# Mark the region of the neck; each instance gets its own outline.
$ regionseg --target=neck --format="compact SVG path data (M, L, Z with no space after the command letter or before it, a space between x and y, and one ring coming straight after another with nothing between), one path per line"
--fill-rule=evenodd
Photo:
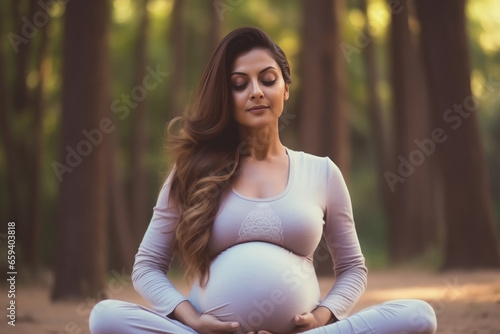
M241 146L240 153L242 156L251 158L257 160L264 160L273 157L279 157L285 154L285 149L279 138L278 130L266 127L264 128L240 128L240 136Z

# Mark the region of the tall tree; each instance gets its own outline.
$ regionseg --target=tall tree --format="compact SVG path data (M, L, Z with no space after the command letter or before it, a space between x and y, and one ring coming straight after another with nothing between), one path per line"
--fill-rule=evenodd
M431 155L426 157L426 162L418 168L415 173L413 190L411 199L420 198L420 205L413 205L413 212L417 211L416 216L420 219L419 224L424 237L421 243L422 250L426 250L430 247L440 246L441 240L440 232L442 229L444 222L442 218L443 203L440 193L442 178L436 171L436 161L435 156ZM414 47L415 64L412 73L415 79L415 98L414 102L417 109L425 111L418 113L418 117L415 134L417 137L413 138L413 146L414 150L422 150L416 142L417 138L421 143L424 138L428 138L433 128L430 113L430 103L426 84L424 64L421 55L421 40L419 34L419 28L411 30L411 37ZM408 0L409 16L409 21L418 22L414 2Z
M8 187L2 193L8 205L5 214L6 215L5 219L12 220L17 219L17 215L19 206L18 202L19 198L16 177L17 176L16 169L14 164L15 148L13 140L13 135L9 126L11 118L11 110L9 100L8 88L6 84L8 76L7 76L5 64L6 60L4 47L4 43L0 43L0 135L3 145L3 149L5 156L5 183ZM1 11L0 30L0 36L4 36L4 27L6 20L4 20L4 13Z
M359 46L364 46L362 52L366 75L367 105L371 127L371 133L376 154L377 176L378 176L379 190L382 196L382 202L388 223L389 229L399 221L398 216L399 212L395 202L393 194L386 184L384 173L392 167L389 161L393 154L394 148L389 144L393 142L393 129L392 124L384 119L382 101L377 88L380 83L381 77L377 61L375 42L371 32L366 0L359 0L359 7L365 18L365 24L363 28L364 42Z
M132 226L129 206L127 203L126 193L122 176L121 171L117 166L117 159L119 144L119 138L118 131L116 130L109 134L109 138L110 144L107 164L108 180L108 194L109 212L110 230L114 232L109 234L112 247L112 269L123 271L130 273L133 266L134 255L137 248L138 240L144 233L134 238ZM116 119L110 110L110 118Z
M29 4L27 13L23 12L22 7L28 2L16 0L11 1L15 31L19 32L23 32L23 38L29 38L27 42L19 44L16 53L16 69L17 71L15 79L13 99L14 112L18 113L22 113L26 111L29 103L29 91L26 80L29 69L29 62L32 42L30 42L37 32L33 29L34 25L31 23L32 27L30 27L21 19L24 17L32 18L37 9L37 1L29 0Z
M108 0L69 1L65 13L63 47L63 77L61 135L61 155L59 169L65 171L58 174L61 178L57 211L57 232L55 282L52 293L52 298L57 300L90 295L102 298L97 293L105 287L107 204L106 198L107 180L106 175L107 135L112 127L112 121L107 117L110 106L109 91L108 29L110 9Z
M205 4L208 6L207 10L209 13L209 26L207 30L208 35L206 40L207 44L206 49L207 50L206 55L206 61L203 63L208 63L209 58L215 50L220 40L221 22L217 9L214 2L210 1Z
M14 51L14 80L9 103L5 112L6 122L4 126L11 124L16 124L15 126L5 130L5 144L9 160L7 164L9 201L12 206L9 209L10 218L16 221L18 225L19 247L23 251L31 246L23 242L29 239L32 233L30 221L30 210L21 209L28 203L27 194L30 183L29 178L20 176L31 175L31 165L30 142L19 133L30 131L28 123L19 120L29 119L30 93L27 83L27 78L30 68L30 55L32 51L32 39L25 39L29 42L16 44L10 51ZM21 20L23 16L32 17L36 7L35 1L11 1L12 19L12 29L16 32L21 32L22 38L28 37L33 38L35 31L31 29L22 29L25 23ZM27 249L26 258L21 259L21 263L30 262L31 251Z
M169 51L172 53L173 60L172 65L172 74L170 99L172 108L171 113L173 116L181 114L183 110L183 106L185 102L186 88L185 90L187 63L187 31L184 16L185 0L174 0L172 15L172 21L170 29L170 43L171 47Z
M303 0L302 5L303 14L302 33L302 50L300 56L301 85L299 98L300 120L299 138L303 150L313 154L330 157L339 167L347 179L348 172L349 150L349 126L346 107L345 94L345 67L343 63L343 56L339 47L341 39L340 34L341 1L320 0L311 2ZM332 262L325 249L325 244L323 239L315 254L316 270L318 274L331 274Z
M398 170L398 166L403 160L412 161L416 153L420 148L415 142L428 135L426 96L421 88L423 78L419 75L421 67L417 54L417 48L409 26L409 1L405 0L398 1L388 0L391 15L390 42L393 111L394 145L393 151L395 155L391 157L394 163L392 170ZM400 262L416 257L425 251L436 233L429 233L426 222L431 221L435 227L431 209L433 191L430 181L430 162L425 160L425 155L418 155L420 160L410 176L400 183L394 184L390 195L394 219L389 220L390 250L391 259L396 262Z
M146 161L148 147L147 136L147 98L149 93L142 84L145 76L146 76L148 35L149 18L147 8L148 0L143 0L138 3L139 8L140 22L135 49L136 51L134 81L133 87L142 87L143 89L136 100L136 106L133 111L131 159L131 171L130 204L133 229L137 244L139 243L147 227L148 219L150 213L148 199L148 177Z
M42 217L42 171L43 149L44 138L43 127L44 112L45 107L44 92L48 69L48 65L49 57L48 53L49 41L49 24L40 28L40 32L41 38L39 47L37 68L38 72L38 83L36 87L32 101L32 111L33 115L32 134L30 148L30 156L32 163L30 164L29 189L31 189L28 200L31 204L30 215L27 224L29 230L25 233L24 248L24 258L29 266L36 269L40 263L40 256L41 250L40 245Z
M7 166L8 184L9 218L18 222L19 246L23 255L20 262L30 270L37 270L40 258L39 238L42 211L41 204L41 181L44 107L43 92L47 69L48 28L49 20L43 24L39 22L34 23L30 20L39 9L39 3L35 0L13 1L10 4L12 12L12 29L7 35L11 47L7 50L12 53L14 79L11 89L13 93L8 97L6 86L1 88L2 92L2 134L5 147ZM33 90L28 87L28 73L37 73L38 82ZM2 18L2 24L9 21ZM6 75L6 71L2 71L2 76Z
M341 27L340 20L343 1L319 0L317 1L303 1L302 48L300 58L301 87L299 96L300 122L299 136L301 145L304 150L313 154L330 156L347 178L349 161L349 127L346 96L346 79L344 59L339 47L341 39L340 33Z
M434 126L442 131L439 142L436 146L436 154L439 159L444 182L444 191L446 235L444 268L500 267L500 255L497 234L494 223L491 201L488 185L488 178L480 136L477 113L479 101L473 97L470 85L470 66L468 42L466 33L465 0L445 1L419 0L416 4L421 25L421 34Z

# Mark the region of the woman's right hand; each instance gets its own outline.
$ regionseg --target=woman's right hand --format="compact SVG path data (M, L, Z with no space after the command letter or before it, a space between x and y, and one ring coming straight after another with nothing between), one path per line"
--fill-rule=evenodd
M232 333L236 331L239 327L239 322L224 322L219 320L215 317L211 315L207 314L202 314L198 319L195 330L201 334L219 334Z
M200 334L218 334L233 333L239 328L240 324L237 322L224 322L209 314L200 314L188 300L185 300L177 305L173 312L173 318L193 329Z

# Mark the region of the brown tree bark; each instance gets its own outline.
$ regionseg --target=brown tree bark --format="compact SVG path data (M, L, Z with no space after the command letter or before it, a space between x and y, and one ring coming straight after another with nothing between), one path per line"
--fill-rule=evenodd
M209 24L206 52L206 64L220 41L221 20L214 5L212 1L208 1L207 4L210 17Z
M8 100L9 94L6 84L7 77L5 63L5 57L3 43L0 47L0 134L5 154L6 171L5 175L7 187L2 193L7 203L6 215L5 220L14 221L18 218L19 198L17 186L17 175L14 162L15 150L13 139L13 135L9 126L12 113L11 104ZM2 13L2 20L0 23L0 36L4 36L4 21L3 19L4 13Z
M61 156L59 163L66 166L63 173L59 173L60 181L59 199L57 209L57 234L55 276L52 298L58 300L74 297L90 296L97 299L107 297L100 294L105 286L106 259L107 255L106 242L107 212L107 167L108 141L107 134L112 131L112 121L107 117L110 108L109 91L109 64L108 55L110 10L108 0L69 1L65 13L63 47L63 70Z
M401 159L412 160L419 148L415 143L428 135L426 111L425 96L419 88L419 71L420 65L417 51L409 25L409 4L408 0L396 1L389 0L391 15L390 40L392 90L393 94L394 142L393 170L398 170ZM429 245L434 233L429 233L426 222L435 219L431 214L431 204L429 200L433 197L432 190L430 186L430 167L429 157L419 155L418 166L415 166L413 173L400 183L394 185L390 195L392 204L391 209L395 218L389 221L390 256L393 262L402 262L416 257L424 252Z
M142 93L137 95L140 98L136 100L137 106L133 111L131 159L131 174L130 201L132 228L136 237L135 245L138 246L146 230L149 221L150 211L148 199L148 177L146 161L148 148L147 135L147 99L149 92L143 87ZM139 3L140 23L137 37L134 82L134 87L142 87L144 78L146 76L147 56L147 41L149 21L147 6L148 0L143 0Z
M476 268L483 267L498 268L500 264L500 254L497 233L494 223L491 201L488 185L488 178L480 135L477 114L479 101L472 96L470 85L470 70L469 51L466 32L465 0L443 1L420 0L416 4L421 24L421 34L434 126L442 131L442 142L436 145L436 155L439 160L444 182L444 192L446 232L445 254L443 268Z
M440 232L443 228L444 222L442 218L443 202L439 190L442 186L442 178L440 174L436 173L437 168L435 156L432 154L426 158L425 164L421 165L415 175L415 191L413 198L420 198L422 205L416 207L418 214L421 218L420 223L424 236L423 245L425 249L432 247L441 246ZM432 122L430 115L430 101L426 85L424 64L421 55L421 40L418 32L412 31L411 36L413 42L414 48L415 65L411 74L414 78L416 99L414 101L417 111L423 111L418 113L418 120L420 124L416 133L420 141L430 137L433 129ZM408 1L410 21L417 21L415 6L414 2ZM419 149L414 138L413 145L414 149Z
M302 50L300 57L301 86L299 99L300 113L299 128L300 145L303 150L316 155L329 156L339 167L347 179L348 177L349 153L349 127L346 96L346 88L345 61L340 48L340 20L343 1L320 0L318 1L303 1Z
M376 49L370 29L366 0L360 0L359 4L361 12L364 14L366 22L362 32L364 39L360 39L358 43L361 48L366 72L367 106L370 119L371 129L376 154L377 172L379 187L379 191L382 196L382 203L388 224L389 228L398 222L398 213L400 212L395 204L393 195L386 183L384 173L392 167L389 161L394 153L394 148L391 144L393 141L393 129L391 121L388 125L384 117L382 103L377 88L380 82L380 74L377 66Z
M43 64L48 42L46 30L49 22L41 26L33 21L34 14L39 10L39 3L35 0L11 2L12 18L13 25L8 37L12 45L8 52L13 52L15 61L14 68L15 73L12 91L11 103L6 105L3 111L5 120L4 140L6 146L8 183L9 187L9 217L18 223L19 247L23 255L19 262L31 270L37 268L40 254L39 245L39 238L41 219L41 167L43 136L43 87L46 71ZM38 86L32 92L27 85L27 78L30 70L38 71ZM29 65L33 59L35 64L33 70ZM8 126L14 124L16 131L12 131ZM27 117L31 122L21 121ZM18 38L22 39L23 43L17 43ZM24 133L31 133L31 136L25 136Z
M343 55L339 47L340 43L340 19L343 2L339 1L322 0L318 1L303 1L302 50L300 57L301 86L299 100L299 126L300 148L309 153L322 156L328 156L338 165L346 179L348 179L349 151L349 127L345 96L345 67ZM332 262L325 249L323 240L315 254L315 262L318 275L331 274Z
M27 17L30 22L37 8L37 1L31 0L27 12L22 12L22 7L25 2L17 0L11 0L15 31L19 34L24 31L27 35L21 36L29 40L27 43L20 44L16 53L16 70L17 74L15 79L13 99L14 113L21 113L26 112L29 104L29 92L26 81L29 68L29 60L32 44L32 38L35 36L36 32L32 27L23 29L23 26L28 24L22 21L22 17Z
M172 106L171 113L172 117L176 115L180 115L184 109L186 89L185 90L187 61L187 34L184 17L185 0L174 0L172 15L172 23L170 29L170 41L169 45L171 45L169 52L172 52L173 59L172 68L172 78L170 92L170 100L169 104Z
M119 142L118 130L116 128L109 136L110 145L107 164L108 166L108 201L109 205L110 239L114 251L113 253L115 261L110 267L121 272L125 269L125 272L131 273L134 261L134 256L138 245L137 238L133 238L132 229L131 216L128 214L129 210L127 203L126 192L123 183L123 178L116 163L116 154L118 150ZM110 118L114 119L114 115L110 115ZM143 233L139 237L143 237Z
M30 223L31 213L29 209L25 209L28 203L28 197L29 187L31 183L30 177L19 177L26 175L31 176L32 171L31 166L32 162L31 145L27 138L18 135L25 131L31 131L31 128L24 123L24 128L20 131L10 131L9 145L13 149L10 153L12 161L10 163L12 169L9 182L14 189L9 196L13 196L12 203L14 203L12 219L17 222L19 240L18 247L23 251L31 246L23 241L29 239L32 233ZM28 39L27 43L19 44L17 48L12 50L15 54L15 76L12 91L12 108L10 113L7 117L9 122L17 124L17 120L21 117L26 117L26 113L29 111L31 95L27 85L27 78L29 70L29 63L35 31L33 28L22 29L25 24L21 19L23 16L28 18L32 17L36 7L35 1L32 0L28 1L11 1L11 7L13 18L13 31ZM19 262L24 265L25 258L23 257ZM27 249L29 255L32 252Z
M45 83L47 75L49 57L48 53L49 41L48 24L40 28L41 39L39 48L38 59L38 84L34 93L33 103L32 107L33 113L33 126L30 147L31 162L30 167L31 171L29 177L30 182L29 189L30 189L28 201L30 209L29 212L30 216L26 224L28 226L24 241L24 260L29 267L36 270L40 264L40 255L41 251L40 244L40 238L42 219L42 171L43 149L44 138L43 127L44 111L45 107L44 94Z

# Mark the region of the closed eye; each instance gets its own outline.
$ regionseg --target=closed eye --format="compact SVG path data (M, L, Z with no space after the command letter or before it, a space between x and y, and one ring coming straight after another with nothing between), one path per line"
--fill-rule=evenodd
M272 86L276 81L276 79L275 79L271 81L262 81L263 84L267 86Z
M233 85L233 89L238 91L242 90L246 88L248 84L243 84L241 85Z
M246 82L245 84L237 85L233 85L233 89L237 91L244 90L248 85ZM275 84L276 80L275 78L274 80L266 81L261 81L263 85L267 86L271 86Z

